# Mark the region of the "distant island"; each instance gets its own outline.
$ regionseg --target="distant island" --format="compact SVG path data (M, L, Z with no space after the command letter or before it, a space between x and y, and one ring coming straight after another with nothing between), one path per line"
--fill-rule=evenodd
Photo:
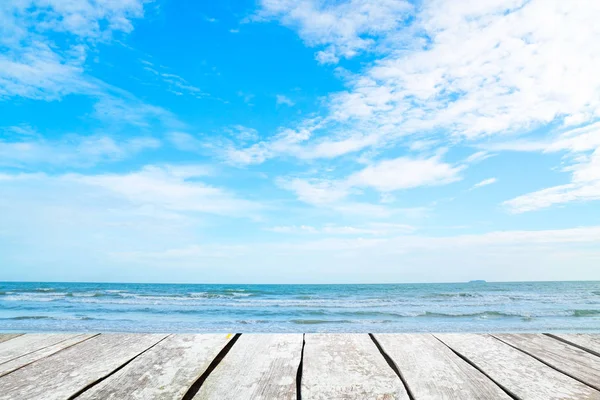
M472 280L467 283L488 283L484 280Z

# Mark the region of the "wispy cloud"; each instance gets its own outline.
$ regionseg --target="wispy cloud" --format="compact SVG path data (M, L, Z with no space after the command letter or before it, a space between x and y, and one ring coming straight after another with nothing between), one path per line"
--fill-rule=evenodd
M444 236L401 235L392 237L370 237L352 236L321 238L317 240L272 242L255 243L251 246L212 244L197 244L158 250L154 249L132 253L114 253L115 257L130 265L159 266L167 264L172 268L187 268L205 260L225 271L225 276L240 276L240 271L235 267L241 263L256 265L248 274L247 279L252 282L288 282L292 283L339 282L373 283L426 281L431 282L465 281L477 277L490 280L512 280L533 279L540 275L552 280L583 279L588 276L588 271L595 266L600 256L597 245L600 240L600 227L591 227L557 230L531 230L495 231L474 235ZM485 270L481 269L481 258L488 259ZM566 271L564 264L570 261L574 267ZM343 264L343 278L340 278L340 264ZM288 265L287 269L281 274L281 265ZM444 268L432 268L432 265L444 265ZM270 254L266 260L263 254ZM523 265L531 266L524 270Z
M244 102L251 106L253 105L252 100L254 99L255 95L251 93L247 93L242 91L238 91L237 94L238 96L242 98Z
M97 42L108 41L116 34L129 32L133 29L131 19L143 17L143 1L134 0L123 2L100 2L85 0L79 2L49 1L27 1L9 0L0 10L0 17L3 27L0 43L7 50L0 53L0 99L18 96L36 99L54 100L71 93L86 93L97 90L94 80L88 78L84 72L84 65L89 47L93 47ZM71 36L74 40L56 42L51 40L48 33L59 32Z
M497 182L497 179L495 178L489 178L477 183L471 187L471 190L479 188L485 186L493 184Z
M347 197L353 193L357 193L355 189L366 188L372 188L383 193L414 188L418 187L444 185L457 181L461 179L460 172L464 167L444 163L438 155L433 157L420 159L404 157L380 161L364 168L342 179L305 179L295 178L291 179L279 178L279 185L286 189L293 191L298 195L299 200L312 204L321 204L334 203Z
M384 160L369 166L347 178L347 182L353 186L371 187L383 192L387 192L424 186L434 186L448 184L460 180L460 172L465 168L462 166L456 166L443 162L440 156L436 156L429 158L417 158L401 157L389 160Z
M90 167L100 163L122 160L143 151L156 149L161 146L161 141L151 137L135 137L119 139L104 135L81 136L77 135L67 135L61 139L55 140L48 140L39 136L10 140L0 140L0 165L25 168L38 167L45 165L52 165L68 167Z
M392 204L397 200L392 196L386 196L393 192L421 187L445 185L462 179L461 172L464 166L460 165L455 166L444 162L437 156L429 158L416 159L403 157L380 161L342 178L316 178L280 177L275 181L281 188L293 192L299 201L316 207L330 210L341 214L362 215L377 219L389 217L395 215L415 215L415 209L400 208ZM370 198L365 192L367 188L378 192L383 196L379 204L374 204Z
M191 135L187 133L183 132L172 132L167 135L169 140L178 150L196 152L201 151L205 147L202 141Z
M589 28L600 15L595 7L566 6L560 1L518 1L508 3L498 2L463 3L459 5L446 1L425 2L422 7L409 12L413 21L405 29L397 26L397 14L390 12L372 14L389 18L390 24L379 24L394 32L385 35L378 60L358 73L347 73L342 76L349 89L329 96L328 110L318 131L304 146L313 147L327 135L329 146L360 139L361 146L343 146L336 156L404 140L408 136L434 135L443 141L473 141L493 135L524 134L551 123L555 126L592 123L600 114L600 79L594 71L600 69L600 49L589 34ZM329 36L330 23L348 18L350 38L358 32L352 25L354 16L369 12L370 6L361 7L349 2L329 7L309 2L268 1L263 3L264 14L298 30L300 36L314 44L327 43L337 37L335 31ZM563 21L556 30L549 31L545 18ZM372 7L391 7L391 3L372 3ZM366 18L370 26L380 26ZM556 54L561 54L560 60L556 61Z
M127 124L139 127L161 126L169 128L180 128L184 126L174 114L164 108L145 103L125 92L119 91L113 95L111 94L104 94L99 96L97 101L94 105L94 112L91 114L96 118L105 122L115 124Z
M585 156L579 159L572 165L563 170L571 172L571 182L567 184L555 186L526 194L504 202L504 204L512 213L520 213L542 209L555 205L565 204L571 202L580 202L585 201L600 200L600 147L589 156Z
M14 182L14 187L10 188L11 191L26 191L37 185L50 191L68 187L68 192L61 192L65 196L78 195L82 193L94 194L96 200L101 200L101 204L112 204L115 211L119 209L128 210L132 208L145 209L163 215L177 215L188 218L197 213L249 218L256 217L262 206L258 203L240 198L226 189L204 183L202 179L211 174L213 170L205 165L149 165L137 171L118 174L78 174L72 173L56 175L40 174L2 174L7 182Z
M390 1L376 2L361 0L353 0L346 2L329 3L313 0L294 1L290 0L261 0L261 9L253 18L257 20L264 20L277 19L284 25L296 30L308 45L325 48L316 54L316 59L321 63L337 63L340 57L350 58L362 51L371 50L376 44L374 39L393 31L407 18L412 7L407 1Z
M216 147L222 156L225 157L230 164L252 164L247 160L243 158L248 155L241 153L239 155L240 159L236 159L236 155L231 153L235 143L242 145L258 141L259 136L258 131L252 128L241 125L235 125L226 127L221 130L222 136L219 140L215 140L208 135L194 135L184 132L172 132L167 135L170 142L179 150L199 153L202 152L214 152Z
M294 106L295 104L291 99L286 96L277 94L279 95L276 95L276 103L277 105L281 105Z
M317 234L333 236L357 236L364 235L369 236L371 235L376 236L395 235L414 232L416 228L410 225L403 224L383 223L371 223L364 226L342 226L331 224L318 227L308 225L290 226L277 226L266 229L275 233L295 234Z
M493 156L494 155L486 151L478 151L469 156L465 161L468 164L473 164L478 163L487 159Z
M563 164L560 171L571 173L570 183L551 187L525 194L502 203L513 213L520 213L532 211L572 202L580 202L600 200L600 153L600 121L577 128L564 130L559 133L536 139L506 141L485 145L491 149L498 151L538 152L547 153L564 153Z
M209 95L199 88L191 84L185 79L178 75L171 72L165 67L161 65L156 65L150 61L142 59L140 59L140 63L144 64L143 69L151 73L154 79L165 84L167 91L179 96L186 94L198 98L203 98Z

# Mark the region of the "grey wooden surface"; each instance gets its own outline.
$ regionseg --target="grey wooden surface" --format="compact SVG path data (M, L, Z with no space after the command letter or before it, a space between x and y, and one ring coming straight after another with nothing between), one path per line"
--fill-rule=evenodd
M78 399L84 400L97 399L155 399L174 400L181 399L198 378L202 375L213 360L228 342L232 336L225 334L203 335L188 335L183 334L170 336L137 358L125 367L81 395Z
M325 400L374 399L378 400L399 399L409 399L407 393L401 380L387 363L368 334L306 334L301 387L303 400L309 400L320 399Z
M485 400L489 399L552 400L557 399L600 400L600 366L600 335L588 334L548 335L534 334L378 334L373 336L376 342L367 334L306 334L304 348L302 334L207 335L70 334L17 334L0 343L0 399L58 399L101 400L108 399L156 400L225 399L238 400L296 399L359 400L409 399L405 384L415 400L438 399Z
M22 343L20 339L28 339L28 334L15 339L15 341L10 343L15 345L12 352L6 351L3 355L11 354L15 357L0 363L0 377L32 363L38 360L49 356L62 350L86 340L97 334L72 334L70 335L40 335L31 343ZM39 340L39 336L46 336L53 339L47 341ZM38 347L45 342L49 345L43 347ZM37 346L31 346L28 344L36 344Z
M488 376L520 399L551 400L600 400L600 392L571 378L489 335L477 334L436 334L436 336L454 350L468 359Z
M69 348L37 361L0 378L0 399L12 400L19 399L27 399L62 400L67 399L86 387L107 376L116 369L166 337L163 335L103 334L102 334L77 345Z
M10 340L14 338L23 335L20 333L16 333L18 334L0 334L0 343Z
M66 340L81 335L75 334L26 334L15 338L8 342L0 343L0 364L7 362L15 358L29 354Z
M587 351L600 357L600 334L553 334L549 336L562 340Z
M300 363L303 339L302 334L243 334L237 341L217 367L208 377L194 399L227 399L232 400L269 399L288 400L296 399L296 375Z
M585 351L542 334L495 334L494 336L503 341L510 344L556 369L563 373L581 381L588 385L600 390L600 358Z
M426 334L376 334L375 337L384 351L393 361L407 383L411 392L416 399L451 399L462 400L477 399L486 400L501 399L508 400L512 399L505 392L480 372L456 355L445 345L432 335Z

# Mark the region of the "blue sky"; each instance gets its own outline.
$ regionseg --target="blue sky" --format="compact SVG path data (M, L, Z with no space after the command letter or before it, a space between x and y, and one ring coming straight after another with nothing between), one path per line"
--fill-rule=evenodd
M397 0L361 1L276 0L201 2L165 0L7 0L0 7L0 280L298 283L463 281L472 279L503 280L600 279L600 85L599 5L595 1L572 3L552 0L410 1Z

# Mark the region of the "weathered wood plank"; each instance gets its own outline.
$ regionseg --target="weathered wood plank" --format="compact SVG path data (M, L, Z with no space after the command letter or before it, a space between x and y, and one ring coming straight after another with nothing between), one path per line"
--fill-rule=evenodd
M586 384L600 390L600 358L585 351L552 338L541 334L495 334L492 335L503 341L510 344L549 365L565 374L577 379Z
M417 399L455 399L459 400L476 399L486 400L499 399L511 399L506 393L487 377L455 354L451 350L432 335L424 334L377 334L375 336L381 347L392 360L400 372L412 394Z
M0 343L1 343L23 335L22 333L17 333L19 334L0 334Z
M19 357L36 351L74 337L79 335L75 334L26 334L9 341L0 344L0 364L7 362Z
M549 334L549 336L554 337L586 350L587 351L600 357L600 334Z
M301 334L243 334L203 384L194 399L229 399L233 400L268 399L296 399L296 376L301 357L302 344L303 340Z
M305 341L301 392L303 400L366 399L388 400L395 399L409 399L408 395L401 380L387 363L368 334L306 334Z
M437 337L458 353L469 360L493 380L520 399L527 400L564 400L568 399L589 400L600 400L600 392L557 371L526 354L489 335L475 334L436 334Z
M26 399L63 400L75 395L80 391L108 375L121 366L166 337L165 335L106 334L102 334L79 344L37 361L0 378L0 399Z
M47 343L54 343L11 359L0 364L0 376L5 375L45 357L49 356L62 350L95 336L97 334L80 334L76 335L41 335L44 336L50 336L55 339L59 339L59 337L67 337L55 343L55 340L48 340ZM36 343L39 344L45 341L41 340ZM14 341L20 340L22 338L19 338ZM24 338L30 335L25 335ZM21 342L19 345L23 345Z
M189 335L180 334L170 336L146 352L122 369L81 395L77 400L106 399L157 399L172 400L181 399L198 378L204 373L210 364L222 349L227 345L232 335L221 334Z

